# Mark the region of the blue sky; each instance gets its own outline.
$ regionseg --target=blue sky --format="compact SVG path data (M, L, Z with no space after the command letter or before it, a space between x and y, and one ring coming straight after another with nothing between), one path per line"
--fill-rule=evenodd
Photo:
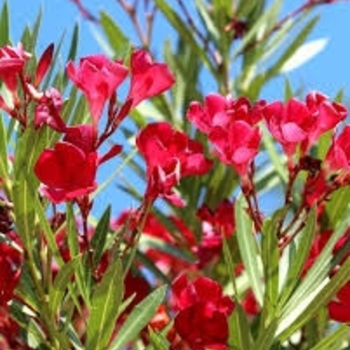
M317 11L322 17L310 39L328 38L328 43L325 49L314 58L301 67L293 71L288 75L294 87L301 85L307 90L318 90L332 97L338 92L340 88L344 88L346 97L350 97L350 70L349 66L350 58L350 1L342 1L335 4L319 7ZM101 48L92 35L92 25L80 17L77 8L68 0L10 0L11 36L14 43L18 41L25 25L33 23L40 9L43 8L43 19L37 55L41 53L50 42L58 42L64 31L66 34L68 43L75 23L79 22L81 27L80 36L79 56L100 52ZM92 11L105 10L118 21L119 26L131 28L129 20L120 10L115 1L109 0L87 0L83 1ZM270 100L283 98L283 78L278 81L274 81L267 86L262 97ZM286 11L303 2L298 0L284 0L284 10ZM125 201L122 197L118 197L121 204L129 206L135 203ZM97 204L99 211L104 207L103 201ZM118 211L124 208L120 204L113 208ZM3 4L4 0L0 0L0 4ZM108 173L107 169L103 170Z
M343 86L348 96L350 89L350 71L349 67L350 57L350 1L341 1L333 4L321 6L316 11L322 16L310 39L328 38L328 43L325 49L313 59L291 73L289 77L295 85L302 83L307 90L320 90L332 97ZM52 41L56 43L65 30L68 39L75 22L80 22L81 26L80 55L101 51L101 49L91 34L92 25L81 19L76 8L70 0L32 0L28 1L20 0L9 0L11 15L11 29L13 41L18 41L24 25L31 24L42 6L44 13L40 42L42 46L37 49L42 49ZM122 27L131 25L128 20L118 6L116 1L108 0L101 1L95 0L85 0L84 3L93 11L105 9L115 18ZM265 93L274 98L281 98L281 93L277 90L277 86L272 85ZM303 2L298 0L285 0L284 5L286 11Z

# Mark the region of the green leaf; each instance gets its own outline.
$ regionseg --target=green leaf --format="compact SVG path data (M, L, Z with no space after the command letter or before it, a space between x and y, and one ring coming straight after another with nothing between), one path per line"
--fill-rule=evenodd
M331 349L331 347L337 344L338 344L337 349L340 349L341 345L345 339L347 339L349 335L350 327L348 324L342 324L334 331L323 339L317 344L310 349L311 350L327 350Z
M195 0L195 4L204 26L212 38L216 41L220 39L220 35L218 30L212 18L211 17L207 7L202 0Z
M70 46L68 55L67 57L67 61L74 60L75 60L77 53L78 46L79 40L79 26L77 22L74 26L72 38Z
M129 343L138 336L139 332L145 327L154 315L162 302L165 296L167 286L162 286L155 290L136 306L128 317L118 333L115 339L107 350L122 350Z
M7 1L5 1L2 8L0 20L0 47L6 45L7 43L8 45L10 41L9 34L9 25L10 27L9 20L9 10L8 6Z
M59 271L55 277L52 287L49 294L49 305L50 311L54 316L58 312L58 308L61 301L66 292L67 287L71 280L71 278L74 274L77 268L80 258L81 257L76 257L68 262L64 265L62 267Z
M108 41L110 45L114 51L117 57L123 57L127 51L128 47L130 46L129 39L125 36L123 32L116 23L109 15L106 11L100 11L100 23L105 34L106 34Z
M165 0L154 0L155 4L168 20L169 22L188 45L190 45L201 59L214 75L217 74L215 68L208 58L207 52L199 45L194 37L192 32L193 32L185 22L183 22L179 15L171 8Z
M281 294L279 304L281 308L287 300L298 283L304 266L310 251L313 242L316 225L317 213L314 207L310 212L308 216L305 228L300 232L298 237L299 239L297 246L297 250L295 256L293 257L289 267L287 273L282 272L281 277L286 276Z
M273 321L269 323L267 329L263 329L259 334L253 346L252 345L252 349L257 350L262 350L271 349L271 347L275 340L275 334L277 329L278 323L278 319L274 319Z
M279 290L278 292L279 280L279 254L280 256L277 233L278 234L277 230L279 226L279 222L285 214L285 210L276 211L272 219L266 219L263 226L262 233L262 255L264 274L265 286L263 310L263 314L267 323L271 322L271 318L274 318L278 302L278 298Z
M110 204L103 214L98 223L94 231L94 234L91 240L91 247L93 250L93 258L94 266L97 267L103 254L109 230L110 224L111 208Z
M287 321L288 317L287 314L284 319L281 320L278 331L280 340L284 341L289 337L297 330L301 328L311 317L314 317L320 309L325 306L344 284L348 282L349 278L350 270L350 260L347 260L339 269L331 280L327 279L317 284L316 291L318 292L312 294L310 298L306 298L309 302L307 306L294 322L287 327L284 322L289 323L285 321ZM299 301L301 305L304 301Z
M239 249L245 269L248 275L251 287L259 305L263 305L263 298L262 277L261 270L262 264L259 250L254 231L253 224L244 207L245 203L245 199L241 196L236 202L235 206L236 232Z
M124 291L122 278L123 274L121 261L118 259L111 264L110 264L101 281L96 287L92 296L90 314L87 324L87 350L101 350L105 349L115 328L115 322L117 318L119 309L123 296Z
M8 178L8 157L7 138L7 134L4 123L3 117L4 116L0 115L0 178L3 180Z
M255 39L259 32L260 38L273 26L279 13L281 8L282 2L281 0L276 0L271 5L259 18L254 24L251 28L244 36L242 41L237 47L234 52L232 56L234 61L238 57L251 42Z
M306 23L306 24L300 31L296 37L277 61L271 68L269 68L266 74L267 77L271 77L283 71L283 68L293 56L305 41L319 20L319 16L316 16Z
M76 221L73 209L73 204L68 202L66 207L67 225L67 238L70 255L73 259L80 255L80 250L78 238L79 234L76 225ZM90 299L91 273L88 269L85 273L83 264L82 259L78 259L78 265L76 268L76 272L75 276L77 285L80 293L89 310L91 306Z
M229 318L229 344L230 348L238 349L243 350L256 349L251 348L252 344L252 338L250 332L250 327L247 318L247 316L240 303L236 304L233 312Z
M149 327L148 331L150 339L151 345L151 349L156 350L165 350L169 349L169 343L166 339L162 334L158 334L153 331L152 328Z
M34 242L35 232L35 214L34 203L32 199L38 195L30 186L25 174L21 173L22 174L17 175L14 183L13 190L13 199L15 219L16 232L21 238L24 247L29 253Z
M332 268L332 264L331 264L333 256L332 252L335 245L340 238L348 228L349 220L349 210L344 213L343 219L340 224L329 239L319 256L302 280L300 284L286 304L283 308L277 333L280 334L287 332L288 334L293 327L293 330L297 319L305 319L306 310L310 308L311 303L315 300L319 300L321 291L325 293L328 276ZM321 303L317 306L320 307Z
M332 194L331 199L327 202L326 207L326 211L328 223L329 227L335 227L339 224L344 213L349 206L350 191L350 187L348 186L346 187L342 187Z

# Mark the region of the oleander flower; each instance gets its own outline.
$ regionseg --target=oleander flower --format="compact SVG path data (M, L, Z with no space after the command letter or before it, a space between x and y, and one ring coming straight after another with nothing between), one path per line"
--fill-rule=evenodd
M90 108L90 112L92 116L95 127L101 116L105 104L126 77L128 73L128 69L122 63L108 59L106 56L100 54L87 56L81 59L79 66L75 66L71 60L67 65L67 73L69 77L76 86L83 91L87 98Z
M42 184L40 188L41 193L54 203L59 203L63 201L70 201L74 199L88 194L95 190L97 185L95 179L98 163L98 157L97 152L93 152L85 153L82 149L71 143L64 141L60 141L55 144L54 148L46 149L41 153L35 165L34 170L36 175Z
M178 312L174 320L175 329L182 339L187 342L191 349L196 350L214 349L221 350L228 348L227 342L229 329L228 324L228 318L234 308L234 302L227 296L223 295L221 286L217 282L205 277L199 277L193 281L189 281L185 275L180 275L174 282L172 286L175 308Z
M169 89L174 84L175 80L167 65L163 63L154 62L148 52L144 50L135 50L131 56L131 81L129 94L127 99L132 101L130 108L134 107L144 100L155 96Z
M159 196L163 196L177 205L181 205L179 198L173 193L173 187L177 185L183 177L191 176L202 175L208 172L212 166L212 162L204 157L202 145L198 142L190 139L185 133L175 130L166 122L148 124L138 135L136 140L136 144L139 150L146 160L147 168L147 186L146 195L149 199L154 200Z

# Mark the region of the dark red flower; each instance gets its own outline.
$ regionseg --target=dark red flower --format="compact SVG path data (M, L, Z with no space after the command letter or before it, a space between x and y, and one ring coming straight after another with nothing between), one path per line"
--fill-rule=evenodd
M206 159L203 154L203 147L199 142L189 139L185 133L175 130L166 122L148 124L137 136L136 143L139 150L145 158L147 166L147 189L146 194L150 199L155 200L158 196L162 196L176 204L180 204L179 198L174 195L173 188L179 183L180 179L187 176L202 175L209 171L213 163Z
M0 243L0 269L1 273L0 278L0 308L7 308L7 304L13 297L14 290L19 280L21 274L20 263L20 253L13 248L4 243Z
M2 79L9 90L13 92L16 91L17 85L17 80L18 76L24 69L26 61L32 56L22 48L22 44L18 44L17 47L13 47L7 45L0 48L0 79Z
M52 42L46 49L40 58L36 69L35 75L34 86L38 86L41 82L50 67L52 61L54 49L54 45Z
M188 281L186 275L182 275L174 281L172 288L175 305L175 309L179 311L174 320L175 329L182 339L187 342L191 349L195 350L214 349L227 349L228 331L228 317L232 312L234 308L234 302L227 296L223 296L221 286L216 282L208 278L200 277L192 282Z
M45 149L41 154L36 162L34 170L37 176L42 183L41 192L54 203L59 203L63 201L69 201L79 197L84 196L92 192L96 187L95 177L98 163L97 152L86 153L80 148L68 142L63 141L56 143L54 149Z
M350 282L348 282L340 289L336 295L336 299L329 302L328 306L329 316L332 320L343 323L350 323Z
M132 101L130 108L134 107L142 101L148 98L153 97L169 89L174 84L175 80L167 65L162 63L154 62L148 52L144 50L137 50L132 53L131 58L131 82L129 94L127 99Z
M82 58L80 61L79 67L76 67L73 62L70 61L67 66L67 74L74 84L84 92L88 100L92 117L94 122L95 127L101 115L106 102L112 95L128 74L128 68L119 62L113 61L102 55L92 55Z

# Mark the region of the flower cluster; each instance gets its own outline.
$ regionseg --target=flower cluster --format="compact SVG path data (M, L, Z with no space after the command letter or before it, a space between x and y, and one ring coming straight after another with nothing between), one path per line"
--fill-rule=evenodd
M89 122L75 122L72 109L68 113L63 91L55 87L43 88L45 79L53 63L54 47L50 44L40 57L33 75L26 71L31 55L20 45L0 47L0 77L9 93L0 98L0 107L17 126L22 150L5 160L1 156L0 241L0 340L13 349L26 348L18 326L30 319L42 338L48 336L47 347L69 344L61 340L61 335L67 328L79 342L87 342L92 349L100 341L106 346L114 340L149 296L153 286L165 280L171 285L171 294L156 305L150 302L154 314L138 330L143 345L152 341L153 332L166 332L166 340L172 349L222 350L231 348L230 325L232 317L237 322L270 322L265 313L269 305L257 292L259 283L271 283L268 267L258 268L253 285L247 282L253 273L247 264L246 251L233 254L251 241L263 246L271 244L273 259L291 258L294 247L288 246L309 224L309 216L316 214L313 230L314 238L308 241L311 248L303 253L305 259L294 270L297 277L305 279L336 229L328 222L327 203L334 193L350 184L350 126L341 127L347 116L347 107L318 92L309 93L303 101L293 98L287 101L250 101L244 97L235 98L212 93L204 98L204 102L192 101L186 112L187 120L199 130L193 138L164 121L146 124L135 136L136 146L145 163L145 170L134 163L147 184L138 209L126 210L114 218L108 208L96 225L92 223L93 194L98 188L97 176L100 166L122 153L122 145L109 142L124 120L144 101L168 91L176 80L166 64L154 61L146 50L135 50L129 56L129 66L122 60L113 60L101 54L83 57L78 63L67 62L66 73L73 85L74 94L81 91L88 107ZM283 208L270 220L266 220L260 206L256 171L261 165L257 156L267 157L262 145L264 131L278 146L276 151L286 165L281 171L285 188ZM339 286L337 293L323 305L329 312L330 319L340 322L350 322L349 282ZM242 192L246 205L241 213L251 221L247 222L236 213L238 200L216 186L222 174L211 176L216 170L216 165L224 172L229 169ZM346 266L348 230L333 247L332 256L342 256L325 273L325 278L331 279ZM186 212L184 183L197 189L198 198L190 202L192 212ZM172 212L164 216L152 208L158 199L163 199ZM28 135L34 135L36 149L27 154L21 142ZM11 307L18 305L25 311L16 324L9 316ZM108 321L105 340L95 319L101 308L105 312L98 322ZM129 86L123 101L118 91L129 77ZM28 161L28 169L16 163L22 157ZM228 281L225 290L216 280ZM295 188L302 195L294 200ZM261 294L271 293L265 286ZM204 184L204 175L208 175L208 183ZM25 288L30 288L30 293L26 296ZM21 188L18 178L25 182ZM37 306L45 301L42 310ZM71 325L65 323L70 316ZM106 305L111 301L118 305Z

